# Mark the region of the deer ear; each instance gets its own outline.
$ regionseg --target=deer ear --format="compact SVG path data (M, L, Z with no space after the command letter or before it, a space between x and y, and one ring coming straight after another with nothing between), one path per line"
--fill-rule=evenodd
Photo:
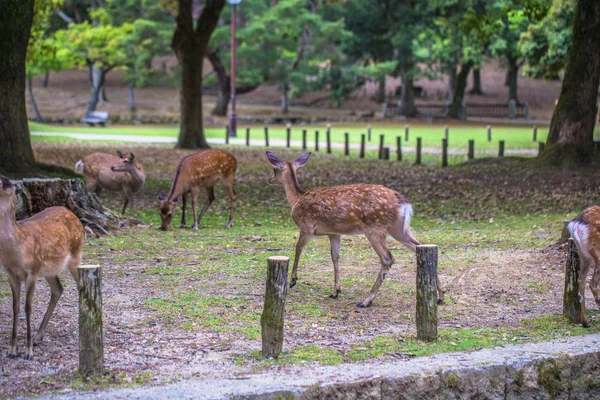
M159 189L157 196L159 201L163 201L165 198L164 196L160 191Z
M131 152L130 151L129 160L132 161L135 159L135 155Z
M12 195L15 190L15 186L8 179L3 176L0 176L0 189L4 191L7 195Z
M122 151L117 151L117 155L121 158L124 158L124 155L120 152Z
M294 161L294 164L296 168L299 168L305 165L311 155L311 152L307 152L309 153L304 154Z
M269 151L266 151L266 155L269 162L274 168L280 168L283 164L283 162L273 153Z

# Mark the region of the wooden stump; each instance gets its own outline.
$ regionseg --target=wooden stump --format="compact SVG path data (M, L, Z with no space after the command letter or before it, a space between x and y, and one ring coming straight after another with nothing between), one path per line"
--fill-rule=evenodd
M359 158L365 158L365 134L362 134L361 137L361 144L360 149Z
M447 167L448 165L448 139L444 138L446 139L442 139L442 167Z
M474 140L469 140L468 143L468 160L470 160L474 159Z
M580 261L575 242L571 237L568 241L568 255L565 270L565 282L563 298L563 315L571 322L575 324L582 324L582 309L583 305L579 299L579 288L578 284L580 265Z
M420 137L417 138L416 149L416 159L415 163L416 165L420 165L421 163L421 158L422 142L422 138Z
M285 302L287 290L289 257L275 256L268 258L267 263L268 264L264 305L261 321L262 353L263 357L268 358L277 358L282 350L284 335L284 324Z
M561 232L561 236L557 242L557 244L560 244L567 243L570 237L570 233L568 230L568 225L570 222L570 220L564 220L563 223L563 227Z
M398 136L397 139L397 161L402 161L402 140L401 136Z
M97 265L83 265L78 268L78 280L77 284L79 293L79 370L81 374L85 376L94 375L102 375L104 370L103 325L102 309L101 274L101 267Z
M246 129L246 146L250 146L250 129L252 128L248 127Z
M349 147L349 133L346 132L344 135L345 139L344 150L344 154L345 156L349 156L350 152Z
M416 315L417 339L429 342L437 340L437 325L438 321L437 310L438 297L437 284L437 269L438 257L437 246L433 245L420 245L416 247L417 265L416 292Z

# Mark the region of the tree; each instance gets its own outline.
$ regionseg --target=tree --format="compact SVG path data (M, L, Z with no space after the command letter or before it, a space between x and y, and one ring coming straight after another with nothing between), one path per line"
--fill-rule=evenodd
M217 25L222 10L225 4L225 0L203 0L201 10L198 4L191 0L177 0L178 10L176 21L176 28L172 40L171 45L177 57L181 72L180 101L181 115L180 132L177 147L184 148L210 148L205 138L203 127L203 114L202 105L203 61L207 51L210 38Z
M555 165L574 165L589 162L593 154L593 132L595 123L598 98L598 87L600 83L600 49L598 45L600 41L600 2L593 0L578 0L572 32L572 42L568 55L567 64L560 95L552 117L549 133L542 159L547 163Z

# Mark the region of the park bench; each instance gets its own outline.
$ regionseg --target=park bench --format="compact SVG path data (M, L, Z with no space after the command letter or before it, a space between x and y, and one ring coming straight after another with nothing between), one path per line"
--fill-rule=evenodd
M104 127L109 117L109 113L106 111L90 111L86 113L84 117L81 121L86 123L90 125L90 126L94 126L98 124Z

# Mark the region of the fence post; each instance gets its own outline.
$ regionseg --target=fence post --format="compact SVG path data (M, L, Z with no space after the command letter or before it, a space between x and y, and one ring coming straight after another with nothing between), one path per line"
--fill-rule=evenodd
M418 245L416 249L417 266L416 285L416 316L417 338L419 340L430 342L437 340L437 325L438 321L437 310L438 297L437 286L437 273L438 255L437 246L433 245Z
M369 124L367 128L368 139L369 143L371 140L371 125Z
M246 146L250 146L250 129L252 128L248 127L246 129Z
M305 150L307 149L307 131L308 130L304 129L302 131L302 149Z
M384 139L384 135L380 135L380 139L378 155L378 159L383 159L383 155Z
M397 161L402 161L402 140L401 136L397 136Z
M229 144L229 136L230 138L229 129L229 125L226 125L225 130L225 144Z
M365 134L361 134L361 142L360 149L359 158L364 158L365 156Z
M269 147L269 140L268 127L266 126L264 127L265 141L265 146L268 147Z
M330 130L331 126L330 124L327 124L326 134L327 150L327 154L331 154L332 150L331 149L331 134Z
M500 140L499 143L499 148L498 157L504 157L505 140Z
M345 139L344 150L344 155L347 156L349 155L349 134L347 131L344 135Z
M408 142L409 140L409 126L407 123L405 126L405 142Z
M487 131L487 136L488 142L491 142L492 140L492 130L491 125L487 125L486 127Z
M470 160L474 159L474 140L469 140L468 143L468 160Z
M565 282L563 298L563 315L569 319L572 323L576 324L583 323L584 304L579 299L579 290L578 281L579 277L580 261L575 242L572 238L568 238L568 256L565 271Z
M77 284L79 296L79 370L81 374L85 376L94 375L102 375L104 371L103 321L102 310L102 301L101 282L102 278L101 267L97 265L83 265L77 268L78 278Z
M543 152L545 147L545 143L543 142L539 142L538 145L538 158Z
M390 158L390 148L388 147L384 147L382 150L382 159L385 160L389 160Z
M445 139L442 139L442 167L447 167L448 165L448 141L445 137Z
M539 127L535 126L533 128L533 142L536 142L537 140L537 132L538 128Z
M261 320L262 356L266 358L277 358L282 350L284 334L284 323L285 303L287 291L287 287L289 258L281 256L274 256L267 259L268 264L264 305Z
M286 147L289 148L290 148L291 142L291 123L287 123L286 126Z
M318 152L319 150L319 132L317 129L315 132L315 152Z
M516 111L517 104L515 100L514 99L510 99L508 103L509 107L509 116L508 114L509 119L515 119L516 117Z
M446 125L444 128L444 137L447 141L449 137L449 127Z
M421 157L422 143L422 139L421 137L417 137L416 150L416 159L415 163L416 165L420 165L421 163Z

